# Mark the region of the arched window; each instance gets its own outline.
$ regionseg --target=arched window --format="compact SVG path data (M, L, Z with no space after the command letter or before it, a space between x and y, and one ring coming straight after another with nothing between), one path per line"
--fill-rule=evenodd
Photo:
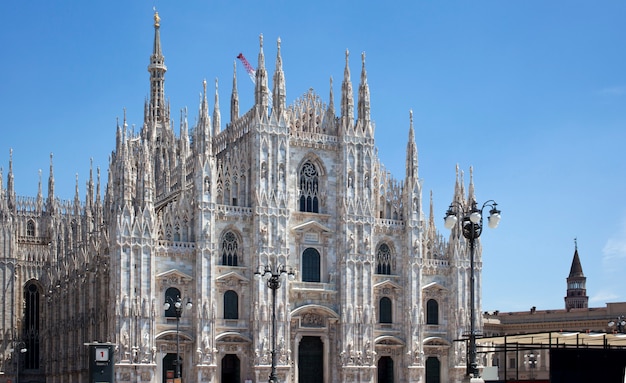
M391 275L391 250L387 244L384 243L379 245L376 254L376 273L380 274Z
M32 237L36 236L35 235L35 225L33 220L28 220L27 225L27 236Z
M39 369L39 348L40 344L39 340L40 306L40 294L38 286L33 282L29 282L24 289L24 309L23 338L26 351L22 357L24 369Z
M238 295L234 290L229 290L224 293L224 319L239 319L238 314Z
M300 211L318 213L319 211L319 174L315 166L310 162L305 162L300 171L299 179L300 195Z
M426 324L432 325L436 325L439 324L438 315L438 302L434 299L429 299L427 302L426 309L427 315L427 320Z
M312 248L308 248L303 252L302 259L302 282L320 282L320 254L316 249Z
M392 302L390 298L386 297L382 297L379 302L379 322L382 323L392 323Z
M180 297L180 292L177 288L171 287L166 290L165 295L164 303L170 303L169 309L165 310L165 317L177 317L176 309L174 304Z
M232 231L228 231L223 235L221 245L222 261L222 265L233 266L238 266L240 260L239 247L239 243L236 235Z

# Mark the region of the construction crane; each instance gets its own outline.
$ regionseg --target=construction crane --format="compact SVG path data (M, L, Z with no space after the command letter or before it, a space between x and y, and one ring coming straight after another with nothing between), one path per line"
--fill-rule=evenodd
M256 85L256 72L255 69L254 69L241 52L237 57L242 63L244 65L245 69L253 83Z
M256 85L256 72L255 70L242 53L239 53L237 57L236 58L240 60L244 66L252 82ZM273 104L272 96L271 92L268 96L269 106L271 107Z

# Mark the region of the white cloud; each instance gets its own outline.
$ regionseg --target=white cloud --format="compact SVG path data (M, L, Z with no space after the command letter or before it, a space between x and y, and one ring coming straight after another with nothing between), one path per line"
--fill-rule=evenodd
M603 88L597 92L602 95L613 96L620 96L626 94L626 86L614 86L612 87Z
M606 243L602 250L603 254L603 261L607 262L611 262L619 259L626 258L626 237L621 237L617 238L615 237L613 238L609 238Z
M593 303L589 306L597 307L595 306L604 306L608 302L615 302L621 300L620 295L610 291L600 291L589 298L590 303Z
M621 230L617 233L613 234L606 242L602 250L604 264L610 266L614 265L614 262L622 259L626 259L626 219L622 225Z

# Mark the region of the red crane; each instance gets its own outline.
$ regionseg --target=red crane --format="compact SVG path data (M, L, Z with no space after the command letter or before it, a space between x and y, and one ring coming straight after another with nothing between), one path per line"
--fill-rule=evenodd
M242 53L238 53L240 54L236 57L242 62L250 78L255 85L256 83L256 72L254 68L250 64Z
M239 53L237 57L236 58L240 60L244 66L252 82L256 85L256 72L254 68L250 64L242 53ZM273 102L271 94L268 94L269 98L269 105L272 106Z

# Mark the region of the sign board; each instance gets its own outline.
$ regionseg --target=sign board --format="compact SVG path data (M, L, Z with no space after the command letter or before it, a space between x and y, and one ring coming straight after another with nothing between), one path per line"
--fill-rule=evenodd
M91 344L87 344L89 347L89 383L114 383L114 362L113 358L114 348L114 344L104 343L93 343Z

